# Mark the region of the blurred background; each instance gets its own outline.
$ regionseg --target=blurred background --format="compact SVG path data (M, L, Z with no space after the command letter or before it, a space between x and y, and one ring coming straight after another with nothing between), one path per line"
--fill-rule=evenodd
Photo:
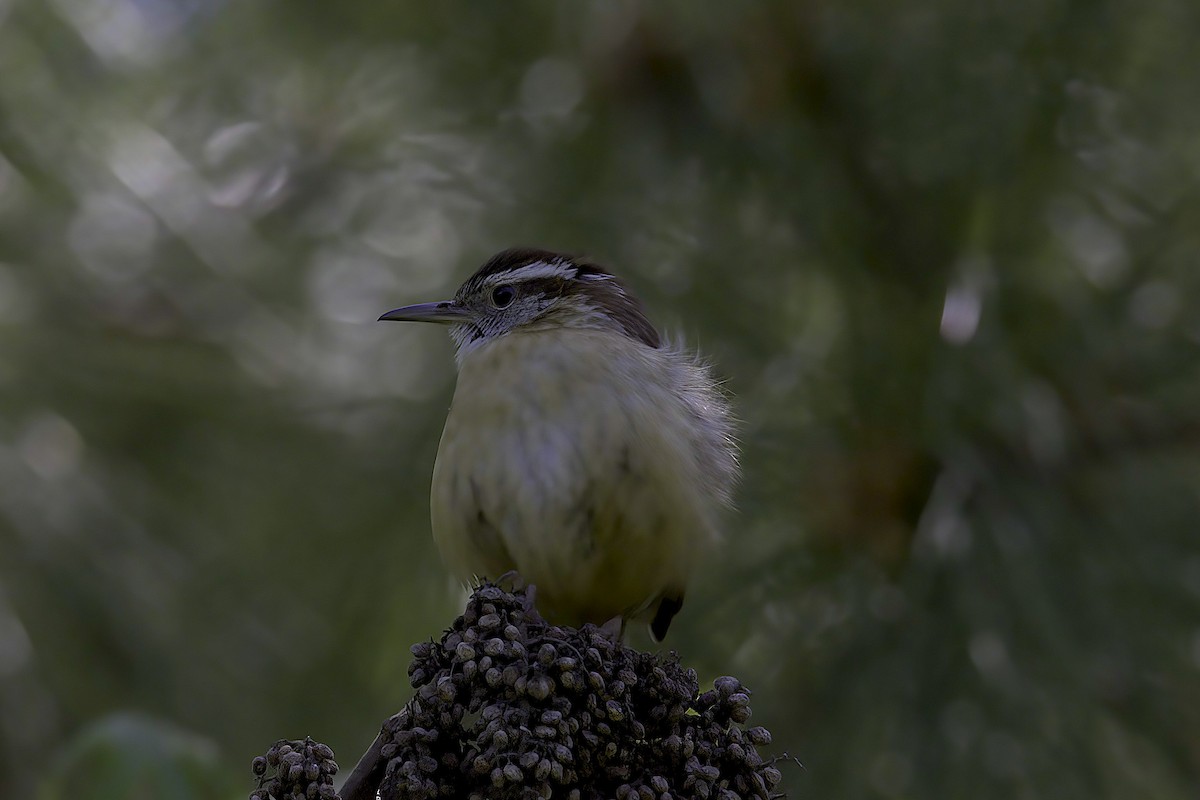
M0 0L0 797L237 798L251 790L249 760L278 738L310 735L335 747L346 770L407 696L408 645L439 633L461 606L429 538L427 484L455 376L444 330L374 323L384 309L445 297L492 252L518 243L587 254L629 279L661 326L703 349L738 400L746 473L724 551L696 582L667 642L706 680L731 672L755 689L755 719L806 766L785 772L785 787L797 798L1193 798L1200 795L1200 137L1200 5L1189 0L807 1L784 2L236 3L213 0Z

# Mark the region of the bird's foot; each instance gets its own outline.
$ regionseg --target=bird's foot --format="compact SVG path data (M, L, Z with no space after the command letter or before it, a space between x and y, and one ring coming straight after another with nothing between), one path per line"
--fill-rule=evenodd
M622 644L626 625L626 621L623 616L619 615L608 620L599 627L599 630L618 645Z
M504 573L495 579L494 583L501 588L509 590L514 594L524 594L523 604L525 613L530 619L543 620L536 607L536 585L526 582L516 569Z
M502 588L506 588L515 593L526 587L525 582L516 569L512 569L502 574L495 579L494 583Z
M536 607L536 586L533 584L526 584L524 591L524 609L527 616L533 619L541 620L542 618Z

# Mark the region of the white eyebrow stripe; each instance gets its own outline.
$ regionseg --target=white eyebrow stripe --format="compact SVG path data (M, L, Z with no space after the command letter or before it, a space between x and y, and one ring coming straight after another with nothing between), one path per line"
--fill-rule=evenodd
M577 270L575 266L568 261L550 262L540 261L522 267L488 276L487 285L493 285L499 283L515 282L545 278L553 278L570 279L575 277Z

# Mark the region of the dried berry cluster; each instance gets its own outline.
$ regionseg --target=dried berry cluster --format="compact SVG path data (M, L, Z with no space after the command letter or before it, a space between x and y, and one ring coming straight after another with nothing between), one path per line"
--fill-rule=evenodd
M416 645L409 675L417 693L403 712L385 723L383 755L389 761L379 794L383 800L425 800L437 797L474 798L550 798L639 800L769 798L781 779L774 760L761 759L756 747L771 743L766 729L741 727L750 718L749 693L734 677L718 678L714 689L700 694L695 672L681 668L676 656L660 657L622 647L594 625L579 629L550 626L538 616L526 598L487 584L474 593L466 609L440 642Z
M334 787L333 776L338 772L338 765L333 759L334 754L331 748L310 738L303 740L279 740L262 756L255 757L252 762L252 771L258 779L258 788L249 795L249 800L331 800L337 797ZM268 774L273 769L275 774Z

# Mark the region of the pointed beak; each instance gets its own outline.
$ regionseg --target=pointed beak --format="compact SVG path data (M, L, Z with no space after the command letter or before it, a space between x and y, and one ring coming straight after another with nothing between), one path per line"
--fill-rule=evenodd
M379 321L410 321L429 322L449 324L462 322L469 318L468 311L452 301L442 301L411 305L388 311L379 317Z

